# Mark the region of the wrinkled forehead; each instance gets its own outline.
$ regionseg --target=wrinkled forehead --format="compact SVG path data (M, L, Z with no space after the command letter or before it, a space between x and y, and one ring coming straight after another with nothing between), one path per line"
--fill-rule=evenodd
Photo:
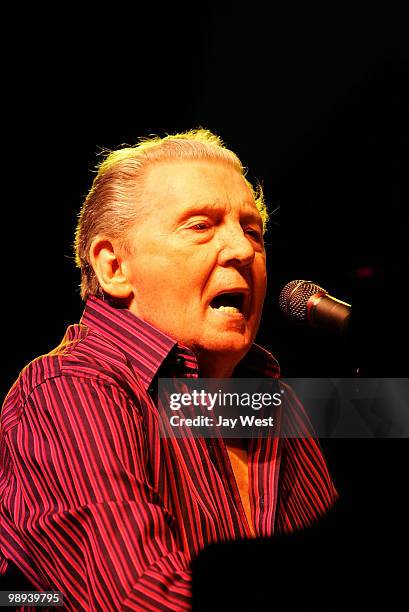
M144 191L145 201L150 201L155 208L162 208L171 205L175 209L187 207L214 209L223 207L227 210L239 207L249 212L253 210L257 215L258 211L254 198L253 192L249 184L243 175L233 164L210 160L173 160L157 162L150 166L144 178Z

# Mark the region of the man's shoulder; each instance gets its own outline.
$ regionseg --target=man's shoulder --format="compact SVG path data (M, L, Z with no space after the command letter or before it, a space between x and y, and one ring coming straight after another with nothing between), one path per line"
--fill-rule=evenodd
M134 375L131 371L126 355L118 346L98 332L82 324L75 324L69 326L60 344L48 353L36 358L24 367L6 399L5 404L12 399L16 401L18 395L19 402L24 403L34 390L40 385L59 377L70 377L83 378L85 382L97 381L101 384L116 385L124 386Z
M58 375L68 375L104 378L110 379L113 373L126 372L129 368L127 356L120 346L99 332L83 324L77 324L70 327L60 345L46 357L57 357L59 370Z

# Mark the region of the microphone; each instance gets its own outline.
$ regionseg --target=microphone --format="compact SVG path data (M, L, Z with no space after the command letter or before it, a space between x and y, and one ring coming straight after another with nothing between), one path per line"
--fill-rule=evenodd
M347 334L351 316L351 306L348 304L329 295L326 290L311 281L301 280L294 280L285 285L282 290L279 297L279 303L281 311L292 321L296 323L303 324L313 327L325 329L343 336Z

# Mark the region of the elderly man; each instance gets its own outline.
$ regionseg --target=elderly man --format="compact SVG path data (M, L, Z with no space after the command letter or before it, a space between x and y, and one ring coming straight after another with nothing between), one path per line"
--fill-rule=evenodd
M77 259L82 275L82 296L87 302L80 324L69 326L61 345L25 368L6 399L1 418L1 500L0 569L5 573L11 560L37 589L63 591L67 610L181 610L190 608L191 559L210 542L286 533L308 526L332 506L337 497L318 444L311 434L301 438L253 437L248 443L214 438L160 438L157 387L158 378L229 377L278 377L278 364L268 352L253 344L259 325L266 288L266 269L263 233L268 217L261 190L253 190L236 155L224 147L219 138L204 129L140 142L137 146L114 151L103 161L80 214L75 243ZM285 412L290 419L295 407L290 402Z

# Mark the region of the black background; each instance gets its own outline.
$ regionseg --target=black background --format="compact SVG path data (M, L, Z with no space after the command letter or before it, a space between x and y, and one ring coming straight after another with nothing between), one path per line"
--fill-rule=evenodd
M407 344L405 339L408 221L408 26L404 3L338 2L223 3L140 7L89 5L87 11L67 5L57 9L32 7L5 19L10 36L4 71L3 147L8 164L3 177L3 239L3 356L1 391L5 394L26 362L56 346L68 324L79 320L82 308L71 248L78 210L91 183L99 149L134 143L139 136L170 133L200 126L216 131L249 169L249 179L261 179L271 211L276 209L267 238L269 257L269 291L259 340L279 358L284 376L353 376L358 365L367 376L407 376ZM402 440L322 440L333 475L340 492L378 509L381 524L388 524L403 501L407 443ZM322 285L332 294L356 305L364 340L355 352L335 339L311 331L295 329L278 312L277 299L281 286L295 278L308 278Z

